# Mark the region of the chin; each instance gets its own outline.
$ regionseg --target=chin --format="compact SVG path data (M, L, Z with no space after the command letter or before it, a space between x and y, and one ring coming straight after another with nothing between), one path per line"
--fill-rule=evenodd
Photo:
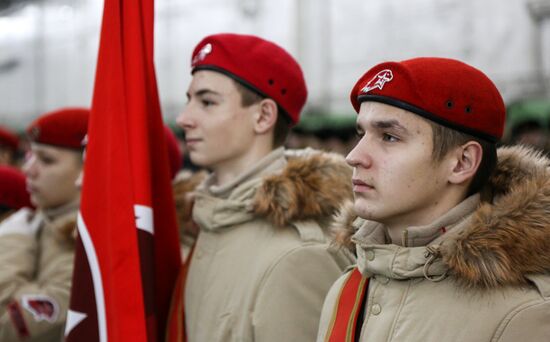
M385 218L385 214L380 210L383 208L378 208L370 203L368 203L364 200L360 199L356 199L354 203L354 210L357 215L358 216L366 220L378 222L382 222Z
M365 219L371 220L372 213L371 212L368 205L361 199L355 199L354 204L354 209L357 215L362 218Z
M210 165L211 164L208 159L203 156L191 153L190 152L189 157L190 159L193 164L200 167L208 168Z
M36 196L31 195L30 197L30 201L33 206L37 208L43 207L42 206L42 201L40 201L40 200L36 198Z

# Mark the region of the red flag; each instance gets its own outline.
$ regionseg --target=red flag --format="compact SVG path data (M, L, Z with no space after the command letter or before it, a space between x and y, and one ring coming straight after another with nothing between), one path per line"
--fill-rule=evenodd
M153 0L105 0L103 20L95 85L89 128L80 213L78 219L79 238L77 242L71 299L66 330L67 341L163 341L171 295L180 265L180 255L174 205L169 176L169 167L153 63Z

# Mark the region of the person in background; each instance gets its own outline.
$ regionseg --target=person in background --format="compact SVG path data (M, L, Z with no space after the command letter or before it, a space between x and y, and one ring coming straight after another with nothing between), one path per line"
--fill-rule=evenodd
M193 164L189 157L189 152L185 142L185 134L183 129L175 124L174 126L170 126L178 143L179 148L181 152L183 160L182 161L182 168L192 173L203 171L201 167Z
M26 189L26 183L24 174L16 168L0 165L0 222L18 210L24 207L32 208L29 194Z
M518 144L533 147L544 152L547 156L550 152L550 99L525 99L513 102L507 108L507 114L505 134L506 139L504 143L511 144Z
M312 112L300 119L300 123L293 128L290 133L285 146L288 148L303 148L310 147L330 152L334 152L346 155L353 147L357 141L357 137L355 123L355 116L318 113Z
M183 269L188 271L184 286L182 302L185 328L188 341L314 341L324 297L330 285L353 260L351 255L329 248L327 236L331 217L340 202L351 197L350 170L341 156L314 151L285 151L283 146L290 127L298 121L308 93L300 66L284 49L271 42L255 36L228 33L206 36L196 47L192 56L192 80L187 91L188 103L176 122L184 129L191 162L212 172L195 190L191 216L199 229L196 241Z
M62 339L70 292L74 253L74 243L76 220L80 194L75 182L82 169L82 152L81 143L86 133L89 113L88 109L74 108L64 108L43 115L30 124L27 131L31 147L23 167L26 178L26 186L30 194L30 200L36 209L22 208L7 218L0 224L0 341L58 341Z
M179 144L175 135L173 131L168 126L164 126L164 130L168 155L169 166L171 179L174 180L177 175L181 169L183 159L181 150Z
M358 256L357 267L340 278L332 287L325 302L317 341L460 341L477 342L548 341L550 329L550 159L525 147L500 148L497 156L496 143L503 135L506 110L500 93L490 79L478 69L456 60L443 58L416 58L399 62L384 62L373 67L360 78L351 91L351 103L358 113L357 124L360 140L346 158L353 171L354 202L337 241L355 248Z
M0 126L0 165L16 166L16 161L18 152L19 144L19 140L18 136L11 131L5 127Z

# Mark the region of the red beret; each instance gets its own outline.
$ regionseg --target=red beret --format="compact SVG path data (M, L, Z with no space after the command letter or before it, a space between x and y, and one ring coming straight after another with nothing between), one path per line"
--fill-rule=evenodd
M6 166L0 166L0 205L12 209L19 209L23 207L32 207L29 194L26 189L26 183L25 176L18 170L14 168Z
M228 34L216 34L204 38L195 48L192 55L192 73L198 70L213 70L223 73L262 95L272 99L287 113L293 124L299 121L300 113L307 99L307 89L301 68L295 59L281 47L271 42L252 35Z
M181 167L182 161L182 155L177 139L172 131L168 126L164 126L165 136L167 144L168 155L169 159L171 175L172 179L176 176Z
M19 142L19 138L13 133L9 130L4 127L0 126L0 145L6 146L7 147L14 151L18 150Z
M503 135L505 116L505 105L499 92L491 80L482 72L460 61L443 58L416 58L399 62L387 62L376 65L364 74L358 81L353 88L350 95L351 102L355 110L359 113L360 103L366 101L373 101L380 102L401 108L417 114L442 125L493 142L498 141Z
M61 147L77 149L82 147L82 142L87 132L88 118L90 113L88 109L80 108L65 108L47 113L41 116L29 125L26 130L30 140L34 142L52 145Z

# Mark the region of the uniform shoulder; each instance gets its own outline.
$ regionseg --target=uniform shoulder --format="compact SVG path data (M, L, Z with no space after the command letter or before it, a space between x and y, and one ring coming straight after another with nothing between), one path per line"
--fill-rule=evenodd
M502 321L495 333L494 340L501 342L510 342L528 339L526 340L537 342L547 341L550 334L550 298L539 297L538 299L529 301L511 310L508 314Z

